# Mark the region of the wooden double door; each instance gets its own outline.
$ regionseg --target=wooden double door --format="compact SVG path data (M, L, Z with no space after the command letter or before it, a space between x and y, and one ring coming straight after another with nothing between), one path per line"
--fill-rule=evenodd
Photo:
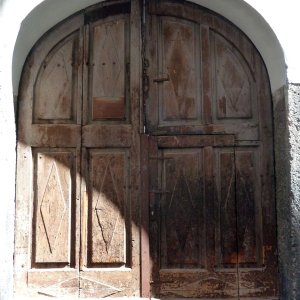
M29 296L78 297L138 296L168 298L277 298L276 231L275 214L271 99L267 74L262 59L247 37L229 22L207 10L181 1L148 1L143 5L138 1L109 1L90 8L58 25L41 39L30 53L23 71L19 99L16 219L15 278L16 294Z

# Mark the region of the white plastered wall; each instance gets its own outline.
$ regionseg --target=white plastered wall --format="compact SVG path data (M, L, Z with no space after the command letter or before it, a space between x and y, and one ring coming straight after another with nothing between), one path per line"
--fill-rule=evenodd
M95 0L0 0L0 131L1 144L0 149L0 189L1 193L0 206L0 239L2 243L0 247L0 299L12 299L12 275L13 253L14 219L15 176L15 121L13 101L17 96L20 76L24 62L28 53L36 41L48 30L57 23L75 12L100 1ZM286 0L283 6L281 1L263 0L197 0L191 1L206 7L223 15L245 32L257 47L265 61L269 73L273 94L287 83L285 62L288 62L289 68L288 74L291 82L300 83L300 61L297 56L300 52L300 47L297 43L298 29L300 25L300 20L297 16L297 0Z

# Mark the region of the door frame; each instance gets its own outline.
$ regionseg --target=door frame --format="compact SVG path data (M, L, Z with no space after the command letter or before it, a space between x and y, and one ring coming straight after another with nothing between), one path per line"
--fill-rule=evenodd
M267 66L271 83L273 90L273 100L274 106L273 114L275 122L275 164L277 176L285 179L277 182L277 209L279 232L283 232L286 227L294 227L292 219L286 220L285 211L292 207L292 202L286 201L288 192L290 191L290 183L286 175L286 171L290 175L290 165L288 161L289 154L288 149L284 149L284 145L288 143L287 135L289 130L285 125L286 115L285 104L287 100L286 88L283 85L284 80L278 78L285 77L285 72L282 67L284 63L284 59L282 55L278 41L275 39L273 42L274 48L266 45L261 46L258 42L254 42L258 49L264 49L263 53L269 52L271 47L274 55L270 55L271 59L266 59ZM36 38L36 32L34 36L28 29L30 24L34 23L38 17L35 13L26 16L26 21L22 25L14 54L14 60L19 60L19 63L14 70L13 78L16 87L18 80L18 67L20 72L22 61L27 54L21 51L22 40L30 37L27 46L29 49ZM282 290L287 285L286 281L293 281L293 276L289 272L287 267L290 255L294 256L293 251L285 248L288 241L286 235L278 234L279 250L279 257L281 264ZM59 14L52 18L50 24L46 22L40 30L41 31L49 28L63 18L62 14L66 12L61 12L57 8L60 4L51 4L51 1L45 1L43 8L36 8L32 11L46 13L53 10L48 8L54 5ZM75 7L70 3L66 3L66 7L67 15L81 8ZM221 7L217 8L222 15L227 16L231 3L227 8ZM258 19L258 14L255 14L252 10L246 11L250 8L244 8L245 13ZM265 31L270 32L269 26L265 23L264 26L256 25ZM201 1L191 1L196 3L201 4L209 8L213 8L208 4ZM246 21L244 26L239 26L247 29L243 31L251 31L256 32L256 30L246 28L248 23ZM93 1L97 3L102 1ZM278 57L277 61L274 57ZM276 60L276 64L272 63ZM281 73L281 76L276 75ZM217 10L216 6L214 9Z

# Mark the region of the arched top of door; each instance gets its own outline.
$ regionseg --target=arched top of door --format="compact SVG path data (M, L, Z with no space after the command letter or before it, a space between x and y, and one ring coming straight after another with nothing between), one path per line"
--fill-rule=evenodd
M229 20L244 32L249 37L260 53L266 65L269 75L272 92L274 92L281 87L286 84L286 67L283 50L275 34L272 29L258 12L243 0L229 0L224 2L208 0L192 0L190 1L216 12ZM61 1L43 0L39 5L35 6L22 22L14 49L13 57L12 74L13 90L15 95L17 95L22 69L27 56L30 50L41 36L56 24L73 14L93 4L103 2L98 0L89 0L82 2L70 0Z

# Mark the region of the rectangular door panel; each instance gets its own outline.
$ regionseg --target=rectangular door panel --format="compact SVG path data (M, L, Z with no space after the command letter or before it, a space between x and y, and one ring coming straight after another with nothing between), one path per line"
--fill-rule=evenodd
M129 60L128 41L129 35L128 16L105 18L104 19L91 24L89 37L90 43L89 85L89 112L91 121L112 120L120 121L124 120L128 120L129 106L128 97L129 85L128 87L129 79L128 72Z
M29 289L29 295L33 295L36 293L50 297L61 297L67 295L77 296L79 283L78 276L77 264L79 244L79 233L78 222L79 210L78 203L80 186L79 181L80 164L79 163L80 155L79 151L73 148L33 148L32 152L33 162L33 195L32 237L31 258L31 266L27 273L27 285Z
M88 266L93 267L104 264L108 267L111 265L126 265L126 258L130 254L127 245L130 234L126 228L126 224L130 223L128 212L130 205L128 194L129 182L129 158L127 150L108 149L102 150L89 150L89 186L88 191L89 197L88 218L88 248L87 252L88 256Z
M240 147L236 149L236 180L238 223L237 230L237 235L239 251L239 289L241 297L251 296L261 297L266 294L271 295L276 294L276 282L273 275L277 273L276 266L277 260L274 245L269 239L275 233L266 225L268 212L270 208L266 211L266 204L268 200L270 190L270 185L266 185L264 181L266 177L271 178L270 174L266 176L266 169L262 168L262 164L267 162L268 158L262 156L262 145L259 147Z
M160 112L159 123L171 123L175 121L186 120L197 120L199 117L199 99L197 86L199 79L197 76L196 60L198 59L199 45L197 45L199 33L193 23L185 22L176 23L176 19L165 17L159 19L159 29L161 38L158 40L159 54L158 60L161 65L158 71L158 79L153 80L158 84ZM166 77L166 81L163 85L159 81L159 77Z
M215 183L215 145L228 145L227 149L232 149L232 137L193 136L156 137L151 139L154 145L156 140L156 149L152 145L149 157L150 191L150 225L151 257L153 261L152 278L152 293L154 297L179 298L183 297L194 298L238 297L238 276L236 262L236 221L234 217L232 222L229 214L233 208L235 212L235 199L234 195L235 183L233 150L227 152L222 159L222 176L225 180L222 184L223 194L229 193L230 210L227 215L223 211L222 228L218 230L219 237L214 229L221 226L216 217L218 194ZM228 174L232 175L232 186L233 192L228 191ZM220 246L220 230L225 235L221 237L224 244ZM232 236L227 236L231 229L235 230ZM234 262L233 266L229 265L232 259ZM221 249L225 255L221 256ZM225 196L223 202L227 201Z
M204 260L205 256L203 254L205 247L204 206L203 183L203 155L201 149L189 150L184 149L180 150L164 150L162 154L163 163L162 168L162 192L160 208L161 217L160 258L161 256L160 269L177 268L185 268L189 269L198 268L203 268L205 264Z
M173 17L159 16L161 17L151 15L149 23L149 49L147 49L149 57L149 69L147 69L149 76L149 101L147 108L147 121L148 129L152 132L157 132L158 128L163 131L166 128L185 125L184 126L201 123L202 118L201 105L202 107L201 84L201 67L200 63L201 51L200 42L201 38L200 27L192 22L179 20Z
M41 296L44 296L52 298L71 297L75 299L78 297L79 280L78 275L78 270L74 269L63 269L55 270L35 269L29 270L27 277L27 284L30 289L32 294L36 293Z
M79 280L80 282L79 289L80 287L80 298L92 298L119 297L125 297L129 294L136 294L138 291L133 288L135 288L132 283L136 280L133 273L131 269L127 268L122 269L118 269L110 269L106 271L98 269L85 269L81 271Z
M216 267L221 268L237 268L237 239L236 241L237 233L236 201L235 180L235 163L234 148L223 148L221 149L215 149L215 155L214 168L215 172L217 200L215 203L215 221L216 219L215 235Z
M260 166L259 163L259 148L246 148L237 148L235 153L236 167L236 182L237 204L237 234L239 254L238 260L240 268L247 267L262 267L262 227L261 204L261 190L260 183L261 179L259 173Z
M233 268L238 264L239 269L244 268L261 267L262 259L262 235L261 198L260 178L259 173L259 147L237 147L235 148L219 148L215 149L215 174L218 199L215 207L217 224L216 229L216 252L218 257L218 261L217 265L224 267Z
M62 264L69 267L72 261L74 265L74 248L72 252L72 248L74 241L74 218L70 216L75 212L76 194L76 154L75 150L65 149L35 149L33 153L34 159L34 202L33 231L33 264L36 268L40 265L55 264Z

